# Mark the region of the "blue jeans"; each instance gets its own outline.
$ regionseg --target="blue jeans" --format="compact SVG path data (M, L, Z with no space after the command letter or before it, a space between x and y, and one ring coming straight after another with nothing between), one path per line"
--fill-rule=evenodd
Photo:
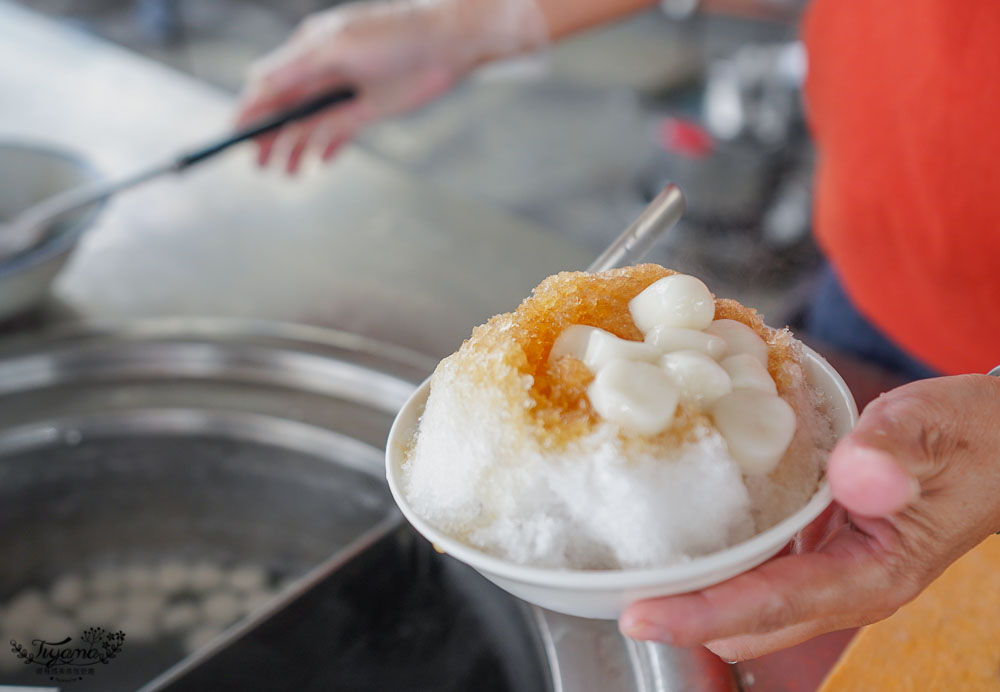
M908 379L921 379L940 376L936 371L909 355L880 332L858 312L844 292L833 270L828 266L824 271L805 322L806 332L821 341L847 354L882 367Z

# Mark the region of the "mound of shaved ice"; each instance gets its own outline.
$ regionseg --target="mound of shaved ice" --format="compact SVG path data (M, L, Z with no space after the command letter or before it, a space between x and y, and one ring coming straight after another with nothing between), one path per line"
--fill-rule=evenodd
M716 317L741 320L760 334L769 345L769 368L781 396L794 408L798 420L794 439L778 466L766 476L746 477L729 453L724 439L702 412L681 405L673 427L655 436L636 435L595 415L585 391L593 376L580 362L568 357L549 363L548 352L559 333L571 323L599 327L625 339L642 340L629 316L627 302L650 284L672 272L652 264L595 274L565 273L548 278L514 313L500 314L475 330L459 351L441 362L433 375L430 394L403 469L403 490L414 511L445 533L489 553L521 564L582 569L618 569L677 563L733 545L765 529L802 507L817 489L834 438L822 395L805 384L798 344L786 330L769 330L754 312L732 301L717 300Z

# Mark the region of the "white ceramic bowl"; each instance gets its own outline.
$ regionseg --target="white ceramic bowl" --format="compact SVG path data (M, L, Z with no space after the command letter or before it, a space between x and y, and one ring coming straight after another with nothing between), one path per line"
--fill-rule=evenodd
M82 158L72 153L43 144L23 141L0 141L0 222L15 218L18 213L33 204L62 191L94 182L102 176ZM104 205L102 202L80 211L69 214L55 223L46 238L37 245L12 257L0 258L0 321L35 306L47 296L49 286L68 259L80 236L92 223Z
M819 515L833 500L825 478L811 500L803 508L769 529L735 546L682 563L650 568L611 570L581 570L544 568L521 565L488 554L444 534L415 513L402 493L402 467L404 452L414 433L430 389L429 380L423 383L404 405L391 428L387 445L387 477L392 495L404 515L415 529L442 551L471 566L497 585L521 599L554 611L587 618L616 619L628 604L638 600L693 591L721 582L760 564L777 553L803 528ZM805 347L804 367L808 380L829 395L835 432L839 438L852 428L858 416L856 402L842 379L823 357Z

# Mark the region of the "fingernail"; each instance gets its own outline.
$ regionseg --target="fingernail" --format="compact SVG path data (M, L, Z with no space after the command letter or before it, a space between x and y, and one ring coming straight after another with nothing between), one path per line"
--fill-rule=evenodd
M869 516L883 516L897 512L919 498L920 492L919 482L890 453L870 447L855 447L846 455L842 455L836 464L831 464L830 480L835 496L852 511Z
M646 641L656 641L668 644L673 644L673 635L658 625L648 620L638 617L632 617L627 614L622 616L619 625L622 634L632 639Z

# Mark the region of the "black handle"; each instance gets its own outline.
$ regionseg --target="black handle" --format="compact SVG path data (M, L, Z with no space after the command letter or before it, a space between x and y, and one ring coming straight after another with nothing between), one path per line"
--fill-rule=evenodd
M176 171L182 170L211 157L234 145L277 129L291 122L308 117L337 104L352 100L356 97L357 91L351 87L343 87L332 91L326 92L291 109L269 117L234 133L224 139L212 143L178 157L174 165Z

